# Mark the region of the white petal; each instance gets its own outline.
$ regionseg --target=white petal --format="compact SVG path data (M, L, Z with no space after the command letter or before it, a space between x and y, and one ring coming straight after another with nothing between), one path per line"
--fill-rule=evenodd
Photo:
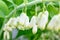
M12 27L9 27L6 23L3 29L5 31L12 31Z
M26 18L26 14L25 13L21 13L20 17L19 18L19 22L20 24L24 24Z
M37 24L39 25L40 22L39 22L41 18L42 14L42 12L40 12L37 17Z
M25 22L24 21L25 24L24 25L26 29L27 29L31 28L29 26L29 17L27 15Z
M55 24L56 20L56 17L58 16L54 16L51 20L48 25L48 29L54 29Z
M49 29L56 30L58 31L60 28L60 15L55 15L51 20L49 23L47 28Z
M36 26L37 21L37 17L35 16L34 16L31 18L30 25L32 28L35 24Z
M16 26L17 26L18 20L17 18L14 18L13 25Z
M19 16L19 21L17 21L21 24L19 25L24 25L25 28L28 28L29 24L29 17L25 14L27 13L21 13L20 18Z
M3 36L4 38L4 40L6 40L6 37L7 33L5 31Z
M18 20L15 18L10 18L8 22L7 21L7 25L12 26L17 26L17 24Z
M32 33L35 34L37 33L37 25L34 25L33 30L32 28Z
M8 31L7 34L7 39L10 39L10 36Z
M24 26L20 25L19 24L17 28L20 30L25 30Z
M27 15L24 23L26 24L23 25L28 26L29 24L29 17Z
M39 29L40 28L41 29L45 29L45 27L48 21L48 12L45 11L43 14L43 12L39 13L37 21Z
M7 29L8 31L12 31L12 27L9 27L8 25Z
M6 31L4 33L4 40L6 39L10 39L9 33L10 32Z

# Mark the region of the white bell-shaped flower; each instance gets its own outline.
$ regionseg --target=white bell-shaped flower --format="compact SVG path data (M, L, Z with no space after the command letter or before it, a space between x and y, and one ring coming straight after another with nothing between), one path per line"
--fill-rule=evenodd
M58 15L56 15L52 18L47 27L49 29L57 31L60 29L60 14Z
M35 34L37 33L37 25L34 25L32 29L32 33Z
M24 25L24 23L26 19L27 15L26 17L26 13L21 13L19 18L18 19L20 20L18 20L21 25Z
M37 21L37 16L33 16L31 19L30 24L31 29L32 27L32 33L35 34L37 33L37 23L36 25Z
M38 15L37 20L38 28L39 28L44 30L46 25L48 21L48 11L44 11L46 12L40 12Z
M27 15L24 23L26 23L24 25L26 29L27 29L31 28L29 26L29 17Z
M18 25L17 29L18 28L20 30L25 30L25 29L24 25Z
M12 27L10 27L6 24L5 23L3 30L6 31L12 31Z
M10 18L8 22L7 21L7 25L13 28L16 28L18 20L15 18Z
M9 32L7 31L5 31L3 36L4 38L4 40L9 40L10 38Z
M20 24L18 28L20 29L24 27L23 26L27 28L28 28L29 24L29 17L25 14L27 13L21 13L21 14L18 18L18 20L19 24ZM21 25L21 26L20 27L20 25Z
M37 20L37 16L34 16L31 18L30 25L32 28L35 24L36 26Z

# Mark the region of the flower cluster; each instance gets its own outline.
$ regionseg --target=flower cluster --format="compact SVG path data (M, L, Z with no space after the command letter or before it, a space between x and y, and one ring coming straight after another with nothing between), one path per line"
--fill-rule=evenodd
M26 30L32 28L32 30L33 34L37 33L37 28L39 28L43 30L44 30L45 27L48 21L48 11L44 11L46 12L41 12L37 15L39 16L34 16L32 17L30 23L29 21L29 17L25 14L27 13L21 13L20 16L19 16L15 18L10 18L10 19L6 24L7 26L5 27L11 27L6 30L9 30L10 28L15 29L13 28L18 28L20 30Z
M48 25L47 24L47 29L51 29L52 30L53 29L58 31L60 27L60 15L55 15L51 20L49 23L48 22L48 18L49 14L47 10L43 12L41 12L37 15L39 16L33 16L29 22L29 17L25 14L27 13L21 13L20 16L19 16L15 18L10 18L10 19L5 25L4 29L2 30L6 31L4 33L4 39L6 35L9 35L9 32L7 31L12 31L13 29L18 28L20 30L27 30L32 28L32 33L34 34L38 33L37 32L38 27L39 29L44 30L46 26L47 22L48 24ZM9 37L8 38L9 40Z
M13 30L11 29L13 28L9 27L6 23L3 29L4 31L4 36L3 34L4 40L8 39L9 40L10 38L9 32Z
M40 30L44 30L46 25L48 21L48 11L44 11L46 12L41 12L37 15L39 16L33 16L30 22L30 26L31 25L33 29L32 30L33 34L36 34L37 32L37 28L42 29Z
M52 18L47 27L48 29L52 30L59 31L60 27L60 14L59 14L57 15L56 15Z

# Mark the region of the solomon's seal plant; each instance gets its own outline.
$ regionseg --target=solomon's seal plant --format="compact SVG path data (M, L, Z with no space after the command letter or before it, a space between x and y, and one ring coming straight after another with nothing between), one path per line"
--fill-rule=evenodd
M0 40L60 40L60 0L0 0Z

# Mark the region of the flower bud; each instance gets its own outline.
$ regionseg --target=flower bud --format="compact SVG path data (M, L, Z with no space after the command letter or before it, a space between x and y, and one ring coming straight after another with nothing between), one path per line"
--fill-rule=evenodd
M21 13L18 21L20 24L24 25L24 23L26 19L27 16L26 13Z
M38 28L42 29L43 30L44 30L46 25L48 21L48 11L43 12L45 13L41 12L40 12L37 18Z
M8 25L13 28L16 28L18 20L15 18L9 18L11 19L7 22L7 26Z
M21 13L20 17L18 17L18 21L20 25L17 27L20 29L29 29L29 17L25 14L27 13Z
M24 24L25 28L25 29L29 29L30 28L29 25L29 17L27 15L24 23L26 24Z
M9 27L6 23L3 29L5 31L12 31L12 27Z
M20 25L19 24L17 28L20 30L25 30L24 26Z
M31 18L30 25L32 28L35 24L36 26L37 21L37 17L35 16L34 16Z
M4 34L3 38L4 36L4 40L9 40L10 38L9 32L7 31L5 31Z
M35 34L37 33L37 25L34 25L33 29L32 27L32 33Z
M47 28L53 30L57 31L60 30L60 15L55 15L51 20L48 25Z

